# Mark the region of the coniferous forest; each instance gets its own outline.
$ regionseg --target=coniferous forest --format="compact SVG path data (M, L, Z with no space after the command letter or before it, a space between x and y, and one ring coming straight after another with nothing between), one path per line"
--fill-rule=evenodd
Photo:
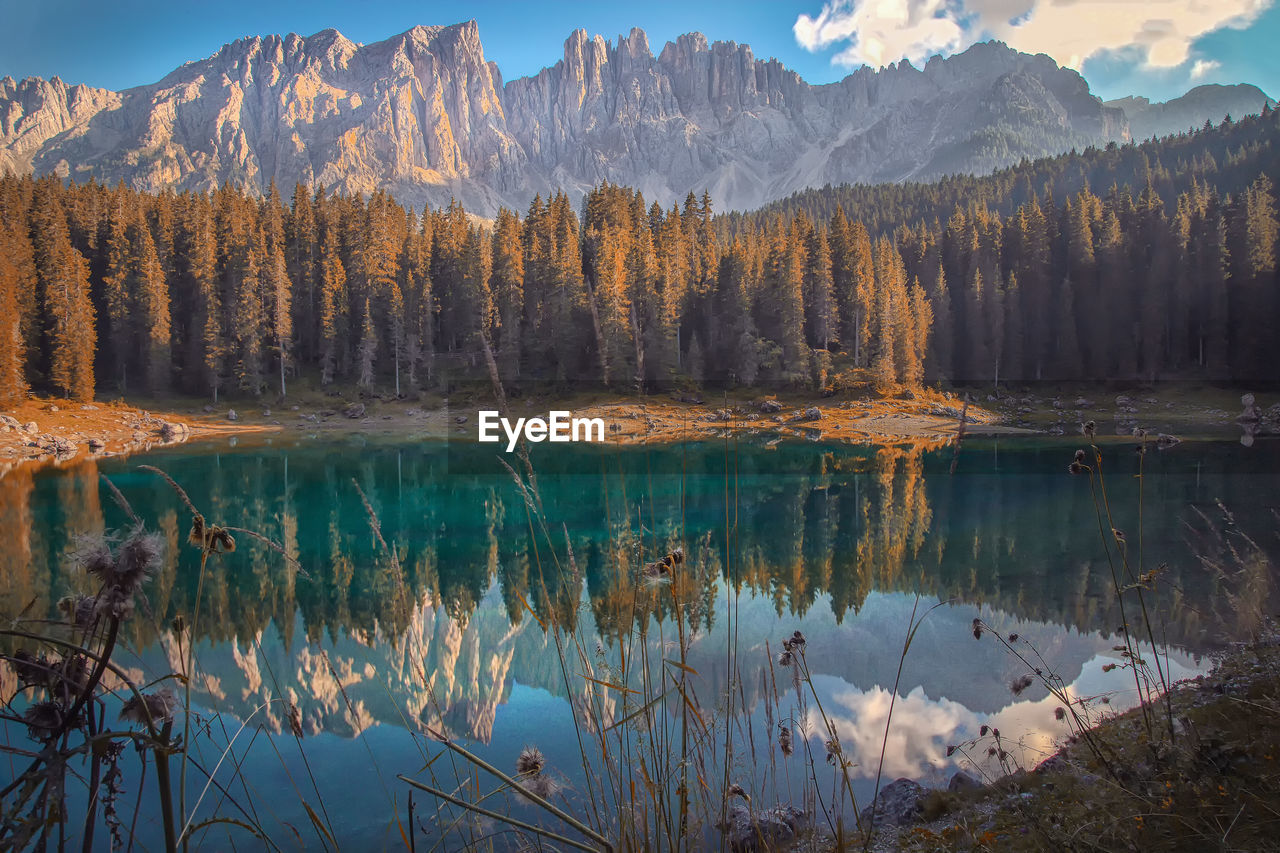
M282 395L295 377L405 395L497 373L504 382L581 383L622 391L662 390L678 383L828 389L852 372L883 387L927 383L1196 379L1227 382L1271 379L1280 309L1276 180L1280 177L1277 113L1265 114L1139 145L1111 146L1023 164L985 178L958 177L935 183L811 190L752 214L714 215L714 200L703 192L667 209L622 186L600 185L577 208L565 194L536 199L522 215L503 209L493 221L479 220L457 205L416 213L380 191L365 199L298 185L287 202L273 184L262 195L227 186L211 194L149 194L96 184L68 185L56 176L0 178L0 404L14 401L28 389L82 399L104 394Z

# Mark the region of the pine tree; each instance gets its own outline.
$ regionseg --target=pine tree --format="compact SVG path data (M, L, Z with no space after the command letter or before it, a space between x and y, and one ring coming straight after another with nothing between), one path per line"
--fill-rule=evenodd
M832 265L828 241L825 232L813 227L806 218L800 226L806 248L806 266L804 276L805 328L809 346L825 350L829 349L831 341L837 336L838 315L833 294Z
M229 336L232 372L240 389L258 397L262 392L264 377L264 340L267 329L267 318L262 299L262 268L265 242L262 230L252 219L251 208L239 204L233 225L235 238L224 247L228 257L225 265Z
M901 257L892 241L882 237L875 246L875 280L871 339L869 343L871 371L880 387L891 387L903 379L907 352L914 338L909 316L909 299Z
M282 399L286 396L286 370L288 365L291 345L293 312L291 299L293 288L288 276L283 248L278 244L270 249L263 273L264 299L271 342L276 352L279 371L280 395Z
M319 332L321 379L322 386L330 384L335 380L340 364L345 362L347 317L348 302L345 270L341 258L339 241L336 228L326 228L321 254L320 269Z
M33 180L29 177L19 180L11 176L0 179L0 229L8 228L4 243L3 251L13 270L19 329L22 342L22 351L18 357L23 365L25 384L29 386L44 381L42 353L42 332L39 305L39 280L29 224Z
M293 288L290 299L293 312L291 322L297 342L297 355L306 362L318 359L318 333L319 319L318 274L320 245L314 199L307 187L300 183L295 186L289 215L285 224L287 273Z
M402 289L404 297L407 350L406 355L409 372L409 382L412 387L421 387L423 377L429 381L433 365L434 335L434 308L433 287L430 275L431 251L431 218L425 211L419 223L414 223L412 213L407 221L407 229L401 263ZM519 344L518 338L514 342L518 358Z
M130 230L135 254L135 273L131 282L136 289L134 311L142 323L141 361L148 388L152 394L162 394L170 388L170 371L172 360L170 346L170 299L166 273L155 248L151 233L144 219L139 217Z
M1234 377L1240 379L1263 379L1273 375L1269 365L1275 350L1276 333L1274 324L1280 315L1280 298L1276 295L1277 245L1280 234L1273 183L1263 173L1241 195L1234 212L1235 228L1241 235L1236 241L1236 282L1235 287L1238 323L1234 323L1236 334Z
M802 382L809 372L809 349L805 342L804 327L804 272L807 262L804 245L795 227L784 229L779 223L768 255L766 280L760 298L756 304L756 323L765 337L777 343L781 351L781 379L788 383Z
M925 375L931 382L953 377L952 360L954 349L954 324L951 306L950 290L940 260L929 280L930 285L927 291L928 304L931 310L932 320L932 332L929 338L928 355L925 362Z
M122 390L127 390L129 369L136 354L140 319L134 311L133 296L136 284L132 280L135 273L134 250L129 233L131 221L137 215L127 191L121 184L113 191L110 212L107 219L105 244L106 268L103 278L103 305L105 309L104 350L114 378Z
M748 252L742 242L736 240L722 256L716 291L716 315L719 319L717 345L711 352L717 369L712 372L715 378L749 386L756 382L760 369L760 345L752 314L752 304ZM687 374L699 381L706 377L701 365L698 374L690 369Z
M14 406L24 398L27 386L24 370L23 313L21 309L19 271L17 267L10 259L10 248L15 241L14 228L7 222L0 221L0 406Z
M832 285L840 319L840 337L842 349L853 354L857 366L867 366L867 345L871 332L871 318L873 311L874 267L870 237L860 221L848 226L842 207L837 209L831 228Z
M59 197L59 187L55 180L45 179L40 180L32 211L35 265L39 276L40 309L42 314L48 379L63 396L82 401L92 400L94 393L94 354L96 343L95 312L89 296L88 265L83 256L71 245L66 216Z
M904 342L904 360L901 373L902 381L910 387L918 387L923 384L925 376L925 361L929 348L929 338L934 318L932 308L924 290L917 281L913 283L909 296L909 304L905 306L908 318L907 329L910 335Z
M215 242L213 214L208 200L202 196L191 198L185 218L181 224L178 256L183 266L181 277L182 287L189 295L186 371L191 375L187 385L193 390L206 391L212 394L215 404L226 372L227 340L224 332L222 296L217 268L218 252Z
M370 391L374 385L375 375L376 355L378 347L377 334L369 299L366 297L362 304L358 356L357 360L358 368L358 376L357 383L360 388Z
M521 228L519 221L513 213L504 207L499 210L492 237L492 268L489 288L494 298L496 309L495 327L498 339L497 356L501 377L506 384L516 381L520 374L520 348L524 302L524 271Z

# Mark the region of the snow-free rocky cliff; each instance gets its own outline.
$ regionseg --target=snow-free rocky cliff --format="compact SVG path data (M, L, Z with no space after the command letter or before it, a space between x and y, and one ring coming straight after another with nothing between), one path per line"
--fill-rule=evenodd
M561 61L531 77L504 82L495 64L486 61L475 21L444 27L419 27L381 42L359 46L332 29L305 38L294 34L240 39L208 58L187 63L154 84L117 92L37 78L0 80L0 171L51 173L151 190L207 190L228 182L261 192L272 178L285 193L298 181L354 193L385 189L406 203L440 205L455 197L476 214L492 215L501 203L523 212L535 193L564 189L576 198L602 180L632 186L665 205L709 189L719 209L748 209L804 188L831 183L924 180L955 172L983 173L1033 157L1129 137L1125 113L1091 95L1086 80L1043 55L1027 56L998 43L982 43L948 59L933 58L920 70L904 62L875 71L864 67L837 83L813 86L775 60L757 60L749 46L685 34L655 55L640 29L612 43L581 30L569 35Z

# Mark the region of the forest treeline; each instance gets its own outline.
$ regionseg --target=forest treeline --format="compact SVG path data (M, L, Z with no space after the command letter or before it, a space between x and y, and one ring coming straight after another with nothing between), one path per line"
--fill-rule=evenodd
M524 382L583 383L623 390L659 390L680 383L829 389L855 379L890 386L937 382L1197 378L1228 381L1270 378L1280 313L1277 277L1277 113L1265 114L1142 145L1112 146L1029 163L987 178L954 178L934 184L828 188L803 194L762 213L716 216L707 193L666 209L627 188L604 184L587 195L578 212L565 194L535 199L523 216L503 209L492 223L472 217L458 205L416 213L380 191L366 199L298 185L287 204L273 185L261 199L229 185L213 193L153 194L45 177L0 178L0 402L11 402L29 388L87 400L99 389L113 393L282 394L297 375L403 395L497 374L509 388Z

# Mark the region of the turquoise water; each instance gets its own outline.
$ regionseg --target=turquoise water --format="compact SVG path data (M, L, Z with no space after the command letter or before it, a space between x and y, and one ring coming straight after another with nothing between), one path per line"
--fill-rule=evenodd
M1065 732L1052 697L1038 684L1015 697L1006 685L1021 672L1004 649L969 633L975 615L1030 642L1075 692L1132 704L1133 677L1100 670L1116 660L1117 610L1089 480L1065 472L1079 441L1068 439L972 439L955 456L951 447L837 447L811 443L701 442L650 449L539 445L532 456L540 501L530 506L491 447L459 442L349 436L212 441L0 479L0 533L10 548L0 559L0 615L54 618L59 596L88 586L68 565L80 536L125 527L126 515L99 485L105 475L168 548L117 662L141 682L174 670L181 657L169 622L179 613L195 628L197 665L194 697L209 728L200 761L211 768L234 736L242 801L257 804L256 820L288 843L317 841L301 801L324 805L344 847L402 846L393 815L407 819L407 788L395 775L427 779L424 765L440 751L425 727L448 733L505 770L525 744L537 744L576 806L585 791L572 709L588 698L587 681L563 670L545 624L571 625L600 673L642 629L651 648L668 653L674 636L670 599L636 584L638 567L681 546L685 614L696 624L688 657L697 703L712 720L725 711L729 674L762 753L781 715L806 712L767 700L770 651L796 628L804 632L816 688L854 763L855 792L864 802L871 794L904 632L913 612L944 602L926 618L903 668L882 775L942 782L966 761L945 751L989 723L1020 740L1019 761L1034 764ZM1169 647L1168 666L1179 677L1201 670L1206 652L1247 635L1261 612L1276 612L1275 575L1264 561L1236 561L1247 535L1266 553L1274 551L1280 442L1261 438L1248 448L1235 441L1194 441L1139 457L1130 441L1103 444L1111 519L1145 569L1163 566L1149 599ZM167 471L211 522L258 531L289 556L238 533L236 552L211 560L197 614L198 552L184 544L191 515L164 480L137 467L145 462ZM741 758L732 774L764 800L788 800L799 782ZM417 813L424 836L441 833L429 796L418 794ZM234 810L216 789L201 802L197 817ZM300 744L288 735L287 704L300 709L305 735ZM213 849L230 844L225 827L201 837ZM139 833L156 839L154 815L142 814ZM0 688L13 695L13 673L0 662ZM456 827L447 832L448 847L469 837ZM15 746L25 735L12 725L4 735Z

